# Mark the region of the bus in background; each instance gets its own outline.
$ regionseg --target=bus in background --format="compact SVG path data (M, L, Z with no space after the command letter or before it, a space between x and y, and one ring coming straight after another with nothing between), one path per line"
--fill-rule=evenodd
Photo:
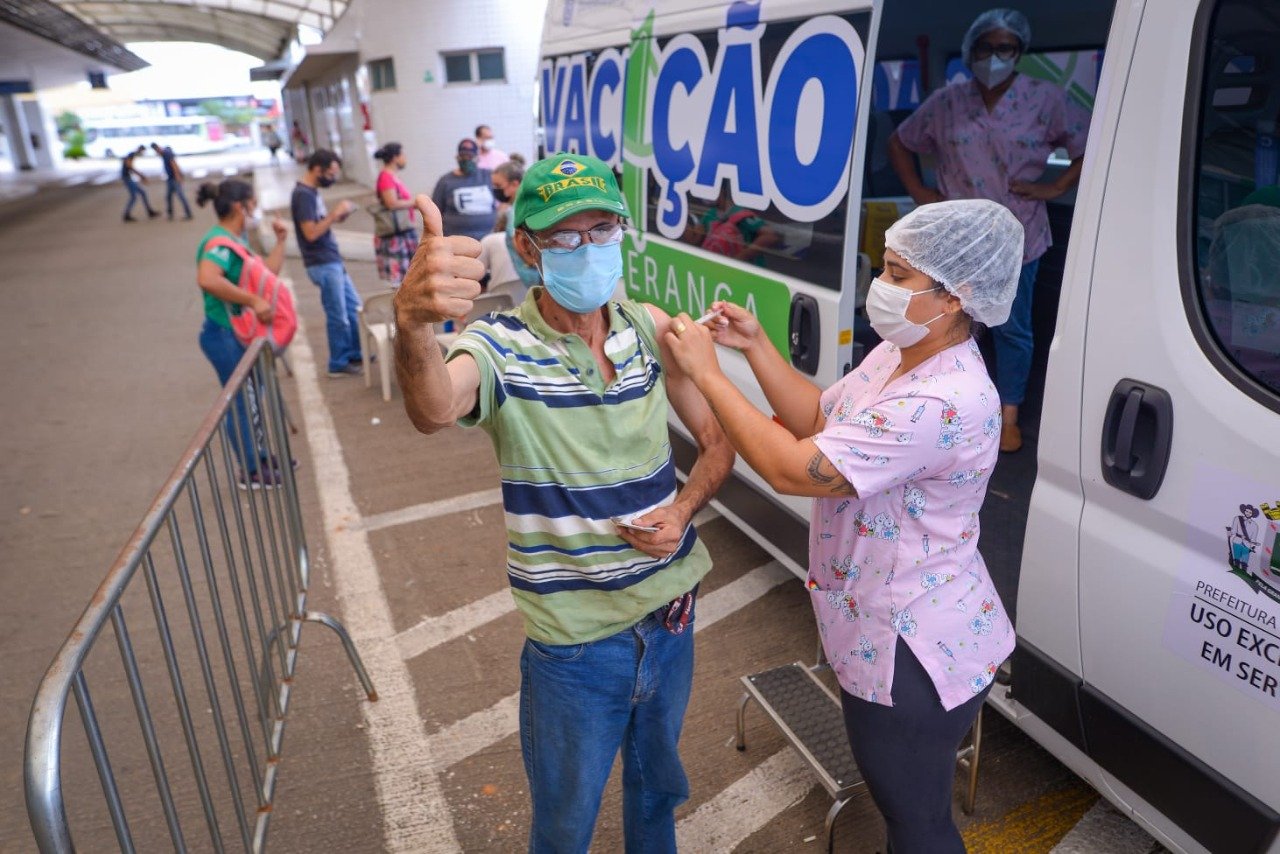
M140 146L149 146L153 141L172 148L177 155L220 151L238 144L237 138L226 133L221 122L217 118L209 116L184 116L180 117L145 117L91 121L85 124L85 149L87 156L95 158L121 157Z

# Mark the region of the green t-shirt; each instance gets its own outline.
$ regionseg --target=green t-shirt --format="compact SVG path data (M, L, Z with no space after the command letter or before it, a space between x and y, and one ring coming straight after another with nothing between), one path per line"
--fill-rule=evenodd
M519 307L474 321L455 341L448 358L469 354L479 368L480 386L477 408L457 423L484 429L493 441L499 462L508 539L507 568L513 595L530 639L554 645L585 643L622 631L695 586L711 568L710 555L691 524L674 553L660 560L633 549L619 537L611 518L641 513L675 500L677 485L667 422L669 405L653 320L640 304L630 301L608 303L609 329L603 349L615 366L615 379L606 385L592 352L580 336L556 331L543 318L536 303L541 287L534 287Z
M206 250L206 244L215 237L230 238L248 248L248 244L244 237L233 233L220 225L214 225L201 240L197 253L197 267L202 260L212 261L223 271L226 278L233 284L238 284L240 278L243 262L240 257L227 247L216 247ZM241 309L240 305L228 303L214 296L207 291L203 291L205 315L208 319L226 328L230 328L230 315L238 314Z

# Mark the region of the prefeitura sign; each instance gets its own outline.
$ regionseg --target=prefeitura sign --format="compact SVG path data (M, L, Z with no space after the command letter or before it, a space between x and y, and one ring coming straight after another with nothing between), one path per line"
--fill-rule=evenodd
M1280 486L1269 496L1261 485L1226 485L1223 478L1204 478L1205 490L1197 493L1198 512L1206 512L1210 505L1221 515L1219 560L1206 560L1204 549L1188 548L1166 620L1164 646L1192 663L1215 670L1224 681L1280 712L1280 492Z

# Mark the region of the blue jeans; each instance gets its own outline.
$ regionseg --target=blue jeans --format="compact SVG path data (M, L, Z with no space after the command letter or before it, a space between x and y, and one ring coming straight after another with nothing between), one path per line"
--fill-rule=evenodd
M1033 353L1032 309L1034 286L1039 267L1040 259L1036 259L1023 265L1009 317L1005 324L991 328L996 354L996 385L1002 405L1021 405L1025 398L1026 388L1031 369Z
M206 318L199 336L200 348L213 367L221 383L224 387L247 350L236 338L232 331ZM251 418L246 406L246 398L250 398L251 407L253 390L251 385L247 385L244 393L235 396L234 415L228 411L226 426L238 464L244 466L247 472L251 473L257 470L259 455L265 451L265 446L255 450L253 436L256 418Z
M520 726L523 756L533 804L529 852L587 852L604 789L616 755L621 749L625 851L658 854L676 851L674 809L688 798L689 786L676 749L691 688L694 655L692 623L681 635L671 634L652 614L631 628L592 643L554 647L527 639L521 658Z
M185 216L191 218L191 210L185 195L180 181L173 178L168 178L166 188L166 205L168 218L172 219L173 213L173 199L175 195L181 203L185 212Z
M136 201L141 199L144 206L149 214L153 212L147 196L145 192L138 182L131 180L125 180L124 184L129 193L129 198L124 209L123 217L129 217Z
M360 361L362 357L359 328L358 310L362 304L351 279L341 263L336 262L305 267L307 274L313 283L320 288L322 303L326 317L326 328L329 351L328 371L339 371L350 363Z

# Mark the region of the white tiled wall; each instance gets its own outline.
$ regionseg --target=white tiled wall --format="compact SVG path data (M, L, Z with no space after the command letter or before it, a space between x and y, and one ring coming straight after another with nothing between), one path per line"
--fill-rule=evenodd
M477 124L490 124L499 148L533 159L535 75L546 0L367 0L355 0L330 34L331 39L355 39L362 61L393 57L397 84L396 90L371 93L369 102L377 144L396 140L404 145L408 163L402 177L412 192L430 192L439 176L453 168L457 141L472 136ZM445 85L442 52L504 47L507 83Z

